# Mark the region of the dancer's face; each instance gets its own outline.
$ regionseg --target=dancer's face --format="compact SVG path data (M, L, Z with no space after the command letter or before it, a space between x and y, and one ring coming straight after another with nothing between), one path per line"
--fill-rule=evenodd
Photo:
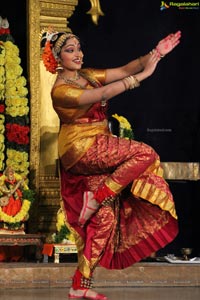
M83 56L83 51L82 53L80 42L74 37L67 39L66 43L64 45L61 50L60 55L60 62L63 68L65 69L74 70L78 70L81 68L83 61L82 62Z

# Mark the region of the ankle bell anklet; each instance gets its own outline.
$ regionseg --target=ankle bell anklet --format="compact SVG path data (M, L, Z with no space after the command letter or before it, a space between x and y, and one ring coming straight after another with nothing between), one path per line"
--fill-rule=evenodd
M102 203L103 206L109 206L114 202L115 198L115 196L109 196L105 198Z
M84 288L91 289L93 285L93 278L86 278L82 276L81 279L81 283L80 284L82 288Z

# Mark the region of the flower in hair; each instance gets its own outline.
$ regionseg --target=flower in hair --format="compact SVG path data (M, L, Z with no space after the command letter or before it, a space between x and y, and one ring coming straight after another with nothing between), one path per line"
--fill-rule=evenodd
M52 52L52 46L50 42L51 41L47 41L44 48L42 55L42 59L47 71L52 72L50 73L55 74L56 72L57 65L58 65L56 60Z

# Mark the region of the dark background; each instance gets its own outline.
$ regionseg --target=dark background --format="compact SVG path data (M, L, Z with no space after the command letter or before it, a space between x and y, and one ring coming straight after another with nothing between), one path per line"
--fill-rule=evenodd
M116 1L100 0L102 10L106 16L100 16L97 27L91 20L91 16L87 14L90 8L90 0L80 0L72 17L68 20L70 29L80 37L84 54L84 67L108 68L120 66L127 63L131 60L147 53L154 48L158 41L170 33L182 30L181 42L175 50L160 61L156 71L150 78L143 82L139 88L129 91L114 98L110 102L109 115L116 113L127 118L133 127L135 139L142 141L152 146L159 154L162 161L168 162L172 161L181 162L199 162L200 154L200 94L199 90L200 51L199 41L200 33L200 10L181 10L171 7L165 10L160 10L161 1L151 1L147 0L139 1L128 0ZM195 182L183 181L170 181L169 184L174 196L179 217L180 232L176 240L164 249L165 252L179 252L181 247L194 247L194 255L200 255L199 237L200 233L200 223L199 219L200 211L200 181ZM11 32L19 48L25 75L27 74L27 32L26 1L4 1L0 9L0 15L8 18L10 25Z
M142 83L140 88L120 95L110 102L110 113L117 113L128 118L133 127L136 139L144 141L154 147L160 155L162 161L199 161L200 153L200 116L199 103L200 97L199 88L200 48L197 43L200 32L200 11L182 10L171 8L160 12L160 1L134 1L130 0L116 1L101 0L101 6L105 16L99 18L99 26L94 26L89 15L85 13L90 9L90 1L81 1L74 14L69 20L69 25L74 33L80 36L85 54L85 66L93 66L101 68L115 67L125 64L131 60L149 52L157 43L161 39L170 33L178 30L182 31L181 43L175 50L162 60L153 76Z

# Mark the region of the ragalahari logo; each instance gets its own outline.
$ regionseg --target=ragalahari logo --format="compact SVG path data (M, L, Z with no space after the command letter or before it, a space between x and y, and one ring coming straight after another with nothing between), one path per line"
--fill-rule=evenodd
M200 2L169 2L167 3L163 1L161 1L160 10L162 11L170 8L171 7L178 8L176 9L183 10L187 9L194 10L198 10L200 6Z
M161 9L161 11L169 8L170 6L167 4L165 3L167 2L161 1L160 11Z

